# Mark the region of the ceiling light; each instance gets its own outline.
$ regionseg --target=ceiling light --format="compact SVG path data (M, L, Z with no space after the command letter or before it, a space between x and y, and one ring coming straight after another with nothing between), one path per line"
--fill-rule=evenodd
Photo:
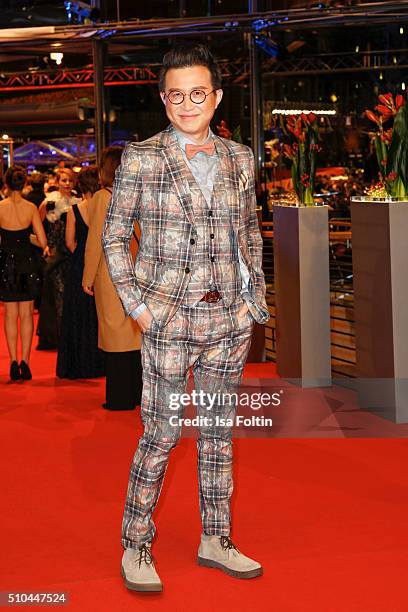
M311 113L318 115L336 115L336 109L322 110L317 110L283 109L273 109L271 114L290 115L299 115L303 114L307 115Z
M51 53L50 54L50 58L55 61L57 65L60 65L64 56L64 54L60 52L53 52Z

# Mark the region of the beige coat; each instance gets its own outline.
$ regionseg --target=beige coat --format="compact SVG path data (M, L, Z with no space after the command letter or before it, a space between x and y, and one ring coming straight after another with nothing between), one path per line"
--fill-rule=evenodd
M139 326L132 318L126 315L110 277L102 248L101 241L105 218L112 193L106 189L102 189L96 192L88 204L89 216L89 231L86 246L83 285L94 288L95 298L98 317L98 345L100 349L109 352L122 352L141 349L141 334ZM137 250L137 242L132 238L131 250L134 257Z

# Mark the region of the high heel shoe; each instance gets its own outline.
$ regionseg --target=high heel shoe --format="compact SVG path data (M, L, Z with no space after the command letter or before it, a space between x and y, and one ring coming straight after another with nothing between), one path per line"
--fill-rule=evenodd
M25 361L21 361L19 366L21 378L23 380L31 380L32 378L32 374L30 369L28 365Z
M10 378L12 382L16 382L20 380L21 380L21 376L19 367L17 361L13 361L10 366Z

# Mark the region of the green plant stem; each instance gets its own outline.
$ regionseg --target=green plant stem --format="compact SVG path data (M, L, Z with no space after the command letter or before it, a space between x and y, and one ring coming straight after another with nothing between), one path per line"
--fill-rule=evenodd
M314 200L312 192L310 187L306 187L304 191L304 196L303 201L302 203L306 206L313 206L314 204Z
M400 176L392 183L391 187L390 191L391 191L390 195L394 197L404 198L408 195L404 184Z

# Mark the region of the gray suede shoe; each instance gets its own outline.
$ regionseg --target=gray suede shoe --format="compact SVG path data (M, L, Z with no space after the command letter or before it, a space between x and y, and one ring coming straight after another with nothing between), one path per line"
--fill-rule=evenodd
M126 587L131 590L149 592L159 592L163 590L163 586L157 573L154 566L153 558L151 554L151 544L147 543L138 549L125 549L122 559L121 567L121 571Z
M203 534L201 537L201 541L198 553L198 564L202 566L220 569L230 576L243 579L251 579L262 575L263 571L262 566L257 562L240 553L228 536L207 536Z

